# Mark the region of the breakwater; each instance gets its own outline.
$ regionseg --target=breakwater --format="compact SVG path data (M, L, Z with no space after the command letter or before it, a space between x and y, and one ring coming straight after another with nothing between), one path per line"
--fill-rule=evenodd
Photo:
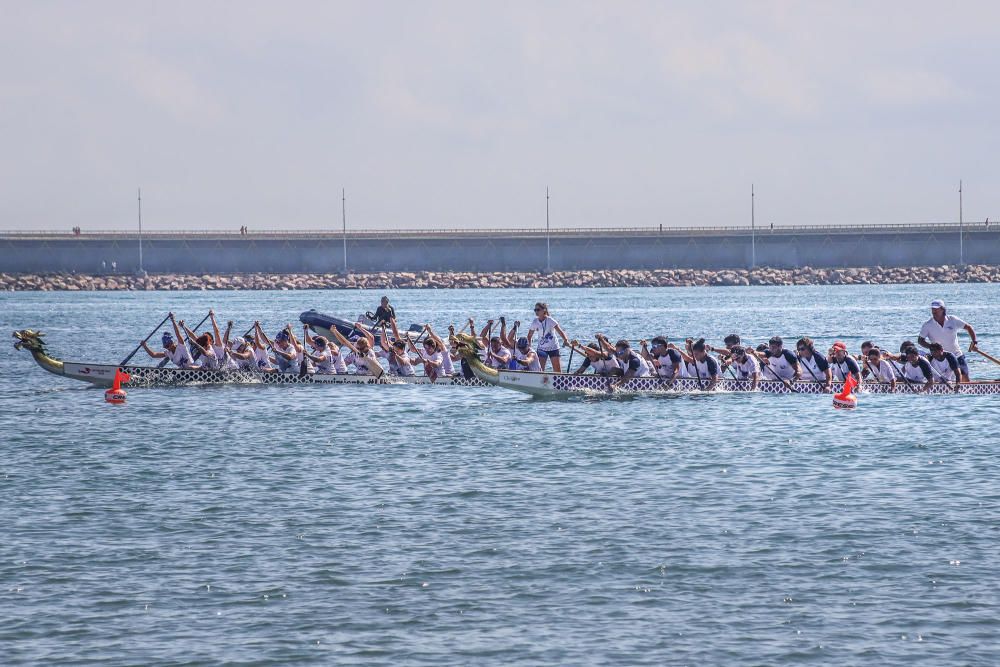
M349 274L272 274L262 273L223 275L197 274L164 274L143 276L70 274L0 274L0 291L76 291L157 290L167 291L246 290L510 288L697 286L902 284L973 283L1000 283L1000 265L969 265L962 267L943 265L934 267L890 267L829 269L805 267L797 269L760 268L753 270L688 270L684 269L571 271L546 273L538 272L386 272Z
M590 229L528 230L457 230L349 231L346 237L334 232L155 232L142 235L141 268L153 274L244 274L249 273L316 274L355 273L408 272L509 272L688 269L746 269L758 266L793 268L901 267L997 263L1000 259L1000 226L983 222L962 225L952 223L905 225L752 228L747 227ZM44 233L0 232L0 272L17 273L73 272L87 274L114 272L132 274L140 269L140 240L138 234L121 232Z

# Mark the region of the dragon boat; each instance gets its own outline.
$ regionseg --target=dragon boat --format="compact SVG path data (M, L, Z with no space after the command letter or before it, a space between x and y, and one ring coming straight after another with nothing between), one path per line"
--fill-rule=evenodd
M29 330L14 331L15 348L29 351L36 363L50 373L70 379L87 382L100 387L111 387L117 370L125 371L131 379L121 386L129 388L148 387L170 387L208 385L257 385L348 384L352 385L379 384L489 386L479 379L460 376L443 377L433 381L425 376L415 376L403 377L384 374L380 377L357 375L295 374L291 373L225 370L186 369L132 365L116 365L84 363L59 360L48 353L42 332Z
M458 334L459 351L477 379L484 383L536 396L554 398L587 395L606 395L610 393L639 394L672 394L705 393L709 381L695 378L680 378L672 381L657 377L632 378L621 382L621 378L596 375L495 369L486 366L478 356L482 347L478 341L467 334ZM758 383L756 392L774 394L828 394L823 384L815 381L799 381L791 384L776 380L761 379ZM930 390L931 394L989 395L1000 394L1000 381L986 381L962 383L957 385L933 384ZM873 394L923 394L923 385L898 381L894 388L889 384L869 381L864 384L863 392ZM752 392L752 380L719 379L713 392ZM833 382L833 392L843 390L843 382Z

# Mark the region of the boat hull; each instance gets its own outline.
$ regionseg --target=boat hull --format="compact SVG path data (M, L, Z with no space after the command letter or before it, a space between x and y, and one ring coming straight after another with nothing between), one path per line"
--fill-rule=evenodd
M336 375L314 374L301 375L289 373L268 373L248 371L217 371L197 369L160 368L141 366L120 366L63 362L63 372L55 374L71 379L83 381L102 387L110 387L116 371L120 369L132 378L121 386L128 388L197 386L202 385L331 385L337 384L364 385L407 385L490 386L478 379L467 379L461 376L440 378L433 382L426 376L401 377L384 374L379 378L363 375Z
M480 364L472 363L473 371L482 382L541 397L564 397L576 395L594 395L614 393L637 394L665 394L704 393L708 383L694 378L683 378L672 382L655 377L629 379L618 385L619 378L590 375L502 370L498 372L483 368ZM828 394L822 383L811 381L799 381L790 387L782 382L774 380L763 380L758 383L757 392L773 394ZM960 384L957 393L953 388L943 384L933 384L930 393L937 394L990 395L1000 394L1000 382L982 381ZM888 384L868 383L859 391L870 394L914 394L922 392L923 387L899 382L894 389ZM720 392L750 392L752 387L751 380L721 379L713 391ZM833 392L841 391L843 382L833 382Z

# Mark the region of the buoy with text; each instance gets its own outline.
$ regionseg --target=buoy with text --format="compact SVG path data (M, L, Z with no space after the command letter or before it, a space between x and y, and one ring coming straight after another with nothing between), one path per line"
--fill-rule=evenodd
M848 374L844 382L843 390L833 396L833 406L838 409L852 409L857 407L858 400L856 395L852 392L857 387L857 382L852 374Z
M117 368L113 382L112 388L105 391L105 401L114 404L122 404L126 402L127 395L126 391L121 388L121 383L130 381L131 376Z

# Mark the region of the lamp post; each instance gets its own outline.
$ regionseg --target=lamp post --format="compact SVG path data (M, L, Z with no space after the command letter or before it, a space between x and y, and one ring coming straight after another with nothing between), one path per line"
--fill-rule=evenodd
M346 217L346 190L342 188L342 222L343 244L343 272L345 276L348 275L347 248Z
M964 231L963 208L963 195L962 180L960 180L958 194L959 192L959 221L960 225L959 236L960 258L959 265L964 267Z
M549 189L547 186L546 191L546 260L545 273L551 273L550 248L550 228L549 205Z
M756 264L755 243L755 197L754 186L752 183L751 188L751 270L755 269Z
M138 205L138 275L142 276L146 276L143 266L142 232L141 201L141 186L138 189L138 199L137 197Z

